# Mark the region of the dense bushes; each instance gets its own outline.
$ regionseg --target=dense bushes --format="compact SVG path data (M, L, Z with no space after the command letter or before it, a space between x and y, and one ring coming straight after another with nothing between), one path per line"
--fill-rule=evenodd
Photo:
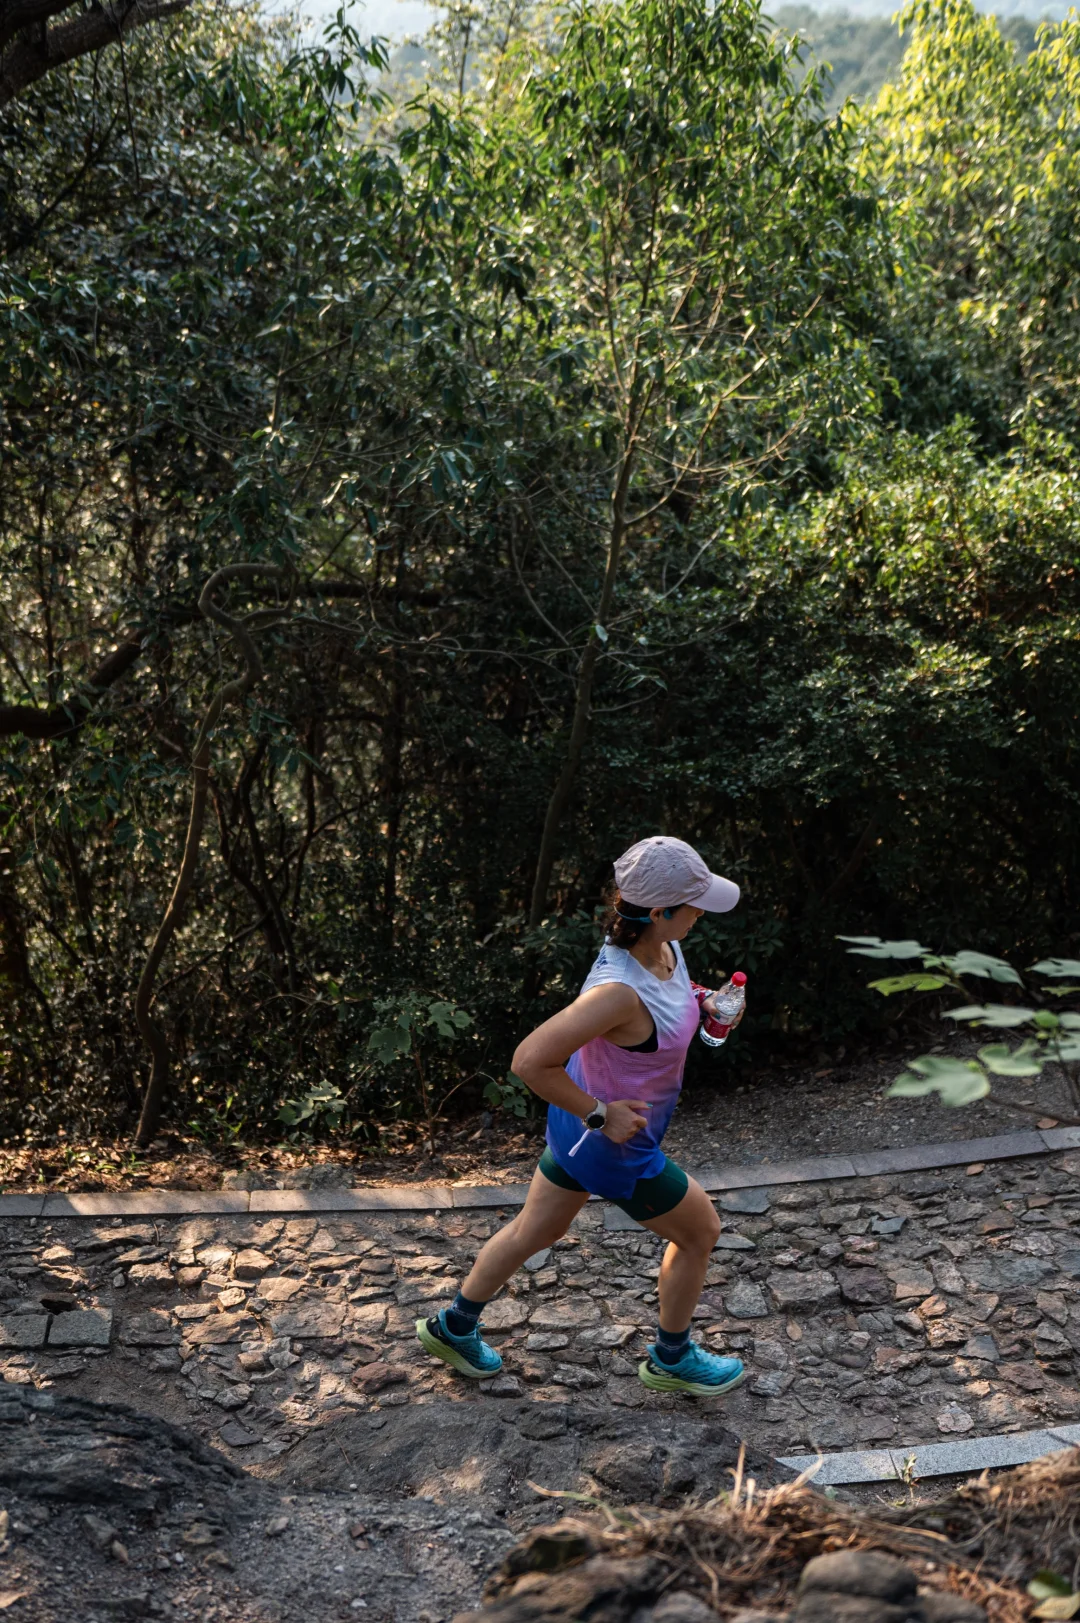
M950 281L915 322L927 229L947 246L940 208L898 207L917 79L853 153L850 128L825 121L812 75L796 91L790 58L742 0L696 35L673 0L653 0L632 14L594 7L577 68L534 39L477 98L380 111L360 88L357 40L339 29L316 51L217 19L129 54L133 119L102 125L102 98L124 105L108 63L7 113L1 361L11 402L0 447L4 820L0 866L0 1020L7 1134L131 1122L146 1070L130 1015L133 987L172 886L187 820L192 742L211 695L241 667L236 639L198 614L197 595L211 570L242 558L276 563L282 582L220 596L233 615L250 614L266 675L214 730L203 852L182 926L157 982L157 1011L179 1062L169 1112L210 1135L345 1128L499 1096L515 1034L574 988L597 942L592 916L619 849L651 828L682 833L746 887L738 913L700 925L690 951L703 978L740 961L755 977L749 1045L843 1034L878 1016L833 937L893 931L1015 955L1069 949L1077 915L1078 462L1060 392L1026 387L1022 320L996 342ZM573 750L569 734L586 649L596 663L580 762L559 822L546 920L526 925L545 808ZM928 29L967 39L962 7L914 30L925 55ZM608 38L621 72L601 85L592 56ZM90 155L87 185L68 192L63 177L77 151ZM725 121L708 110L724 73L733 84ZM994 274L989 237L979 247L983 292ZM954 381L942 406L938 359Z
M880 925L934 942L953 938L961 926L972 944L1034 954L1073 934L1077 917L1080 679L1077 493L1080 466L1072 452L1038 439L990 466L980 460L971 434L959 427L934 438L885 434L870 453L848 459L833 492L739 526L708 557L709 584L667 612L666 631L676 646L681 626L697 626L691 654L674 653L666 671L667 691L641 729L607 722L588 776L579 862L646 827L682 828L746 887L741 910L708 930L722 962L753 942L767 959L756 989L755 1014L783 1030L841 1031L862 1012L850 975L830 945L835 934Z

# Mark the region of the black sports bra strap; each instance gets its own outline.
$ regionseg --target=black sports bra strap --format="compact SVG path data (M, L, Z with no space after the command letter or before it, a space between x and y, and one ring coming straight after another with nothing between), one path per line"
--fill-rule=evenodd
M658 1036L654 1019L652 1030L649 1037L639 1044L633 1045L617 1045L625 1052L631 1053L635 1052L646 1053L656 1052L658 1048Z

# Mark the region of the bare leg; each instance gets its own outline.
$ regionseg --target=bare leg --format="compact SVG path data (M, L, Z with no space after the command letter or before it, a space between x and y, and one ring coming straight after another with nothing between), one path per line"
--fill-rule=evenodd
M534 1174L525 1205L517 1216L485 1243L462 1287L462 1294L472 1302L488 1302L530 1256L555 1242L567 1232L574 1218L588 1200L588 1195L565 1189L553 1183L538 1170Z
M677 1333L689 1327L703 1287L712 1251L721 1230L720 1220L712 1203L699 1184L690 1178L688 1190L681 1202L667 1214L644 1225L648 1229L671 1242L664 1254L658 1284L660 1325L664 1330Z

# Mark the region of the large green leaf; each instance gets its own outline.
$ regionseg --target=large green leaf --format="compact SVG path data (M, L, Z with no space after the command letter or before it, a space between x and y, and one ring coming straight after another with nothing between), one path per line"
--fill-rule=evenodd
M1007 1076L1034 1076L1040 1074L1047 1057L1045 1050L1029 1040L1016 1049L1011 1050L1004 1043L983 1047L978 1052L979 1059L986 1068L995 1074Z
M988 978L1000 983L1022 984L1020 976L1014 968L1003 960L970 950L964 950L959 953L944 957L941 961L956 975L973 975Z
M1034 1018L1036 1011L1030 1009L999 1005L970 1005L943 1012L944 1017L968 1021L981 1025L997 1028L1009 1028L1019 1026Z
M439 1034L445 1038L454 1039L472 1023L471 1016L448 1001L440 1000L429 1005L427 1011L430 1022L434 1024Z
M1055 978L1080 977L1080 960L1075 960L1060 958L1051 958L1037 962L1032 967L1032 973L1040 973Z
M411 1051L412 1041L410 1032L397 1023L388 1026L375 1028L369 1035L368 1048L380 1063L389 1064Z
M946 978L921 972L916 972L906 975L889 977L869 983L870 988L878 991L886 996L903 991L931 991L943 989L953 984Z
M893 941L885 941L878 937L855 937L842 935L837 939L858 944L849 948L850 952L868 957L886 959L908 959L926 955L929 950L913 940Z
M891 1096L922 1096L936 1091L941 1097L942 1103L951 1107L958 1107L985 1096L991 1086L985 1075L977 1064L956 1059L950 1056L931 1056L922 1057L912 1062L911 1069L896 1079L888 1091Z
M1054 1043L1051 1053L1051 1057L1066 1062L1080 1061L1080 1035L1061 1039Z

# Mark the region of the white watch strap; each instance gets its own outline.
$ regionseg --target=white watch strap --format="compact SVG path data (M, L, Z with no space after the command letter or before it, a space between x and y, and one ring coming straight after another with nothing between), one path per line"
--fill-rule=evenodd
M585 1142L591 1133L602 1130L602 1128L591 1128L586 1126L582 1135L569 1152L570 1157L574 1156ZM588 1115L600 1114L606 1121L607 1109L607 1103L595 1098L594 1109L589 1111Z

